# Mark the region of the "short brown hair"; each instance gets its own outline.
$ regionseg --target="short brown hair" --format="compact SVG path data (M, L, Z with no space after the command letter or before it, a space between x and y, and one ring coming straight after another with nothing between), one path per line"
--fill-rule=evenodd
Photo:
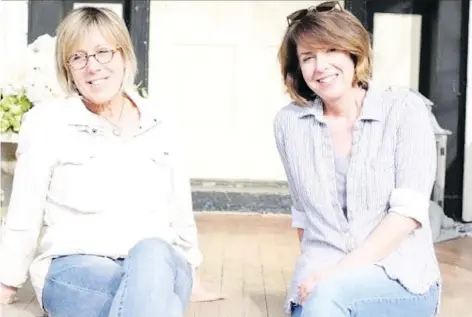
M284 84L291 98L297 103L301 105L306 105L309 100L313 100L315 96L312 90L308 87L303 78L300 67L297 51L297 43L303 43L318 48L333 48L342 51L348 52L353 60L355 67L355 72L353 84L366 88L372 76L372 52L370 35L359 20L351 13L346 10L335 9L325 12L310 12L299 20L292 23L287 29L280 47L278 55L280 63Z
M124 60L125 65L125 72L123 82L123 88L130 88L134 83L137 71L137 62L131 38L124 22L116 13L106 8L83 7L72 10L60 24L57 31L56 54L56 69L59 82L66 93L70 95L77 92L68 66L68 60L73 52L90 29L97 28L109 40L114 41L119 48Z

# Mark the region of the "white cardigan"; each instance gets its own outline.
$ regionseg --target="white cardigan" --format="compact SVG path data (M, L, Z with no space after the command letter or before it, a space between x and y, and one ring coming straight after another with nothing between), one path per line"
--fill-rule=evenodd
M130 248L140 240L149 237L158 237L168 241L195 269L201 262L201 253L198 246L196 227L192 210L190 183L182 162L182 156L175 138L177 130L150 101L132 93L128 93L140 110L140 130L131 141L125 143L112 136L105 120L87 110L79 98L74 97L52 101L37 105L26 115L20 132L12 194L6 223L2 230L0 253L0 281L7 285L21 287L26 281L29 272L40 305L44 281L52 258L57 256L73 254L92 254L115 258L126 257Z

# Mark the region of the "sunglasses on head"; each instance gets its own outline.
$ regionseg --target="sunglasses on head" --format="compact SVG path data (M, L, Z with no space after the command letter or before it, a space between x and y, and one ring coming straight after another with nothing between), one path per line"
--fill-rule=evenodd
M333 10L338 6L341 11L343 9L339 2L340 1L327 1L329 2L324 2L316 6L308 7L310 8L298 10L287 16L287 20L288 26L290 26L294 23L298 21L299 21L310 13L323 12L327 12Z

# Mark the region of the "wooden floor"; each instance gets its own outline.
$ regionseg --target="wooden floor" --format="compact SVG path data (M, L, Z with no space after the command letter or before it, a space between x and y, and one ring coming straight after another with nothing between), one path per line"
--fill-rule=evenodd
M200 214L197 219L200 232L201 244L205 259L199 275L205 288L221 291L227 295L228 299L214 302L192 303L186 317L284 317L282 308L293 265L298 252L298 246L295 233L290 227L290 219L286 216L260 215ZM441 269L445 282L442 303L441 317L472 317L472 238L464 238L437 245L437 253L441 263ZM20 301L3 309L1 317L24 317L41 316L30 289L26 288L21 292Z

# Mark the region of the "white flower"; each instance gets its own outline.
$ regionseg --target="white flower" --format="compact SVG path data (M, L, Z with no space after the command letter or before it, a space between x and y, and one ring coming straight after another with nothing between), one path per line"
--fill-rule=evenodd
M56 39L47 34L46 34L39 37L27 47L25 54L26 54L25 62L26 70L25 70L23 86L26 95L30 101L34 103L52 98L54 97L63 96L64 94L57 80L55 65L55 45Z
M11 60L5 62L5 68L3 82L1 86L4 95L16 95L24 89L25 75L26 73L24 52L19 51L15 57L15 59Z
M3 61L3 66L1 72L3 76L0 80L0 86L3 98L9 98L4 100L0 123L0 128L1 132L18 132L21 122L21 116L27 111L36 103L52 98L63 96L65 95L59 84L56 74L55 63L55 47L56 39L47 34L39 37L32 43L17 53L13 59L7 61ZM9 105L6 109L5 105ZM17 101L18 105L14 104Z

